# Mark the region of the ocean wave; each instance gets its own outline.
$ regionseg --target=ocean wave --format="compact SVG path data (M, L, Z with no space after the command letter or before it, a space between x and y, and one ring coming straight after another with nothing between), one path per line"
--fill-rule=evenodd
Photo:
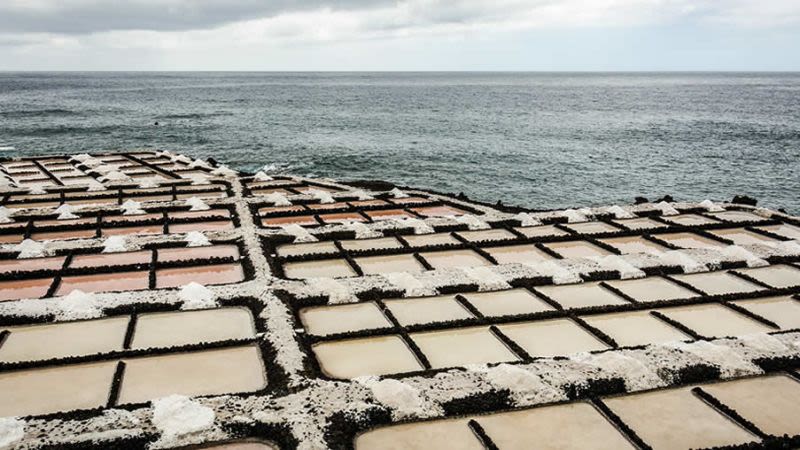
M76 116L81 115L81 113L73 110L53 108L54 109L40 109L22 110L0 111L0 117L11 118L42 117L47 116Z
M187 119L200 119L212 117L225 116L233 116L234 114L230 112L216 112L212 113L188 113L168 114L155 116L155 119L164 120L168 120L172 119L174 120Z

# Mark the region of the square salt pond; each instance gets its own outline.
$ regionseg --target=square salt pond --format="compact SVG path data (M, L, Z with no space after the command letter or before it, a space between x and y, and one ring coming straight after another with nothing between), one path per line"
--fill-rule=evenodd
M413 273L421 272L426 269L416 258L413 254L397 254L393 255L360 257L354 259L365 275L400 272Z
M202 310L140 314L137 318L135 329L131 345L131 349L139 349L177 346L233 340L251 339L255 337L255 330L253 318L249 309L233 307Z
M603 399L607 406L615 413L645 442L655 450L702 448L744 444L759 440L756 436L742 428L697 397L691 391L691 386L682 388L662 390Z
M669 250L668 248L638 236L633 236L629 237L625 237L602 239L598 240L615 248L623 254L634 254L638 253L659 254Z
M576 353L607 349L606 345L576 323L568 319L555 319L502 325L498 326L501 331L524 349L533 357L547 357L564 356Z
M379 249L389 249L402 248L403 246L398 240L393 237L383 237L385 238L369 239L347 240L341 241L341 244L344 249L352 251Z
M575 450L591 449L600 450L634 449L624 436L597 410L589 404L581 402L542 407L496 414L482 415L475 418L499 449Z
M356 272L352 269L350 265L345 259L329 259L312 261L296 262L289 262L284 264L284 273L287 278L301 279L318 278L334 278L355 276Z
M392 313L400 324L404 326L457 320L473 318L474 316L456 300L454 295L444 295L446 296L426 297L389 300L383 302Z
M589 221L591 222L571 223L564 225L568 228L580 234L588 234L611 233L620 231L620 229L610 224L599 221Z
M468 419L459 419L437 420L386 426L364 432L355 438L355 450L402 450L447 449L470 450L484 450L484 446L468 426Z
M774 288L786 288L800 286L800 269L789 265L776 265L772 266L748 269L738 269L737 271L753 278Z
M548 260L553 260L554 258L545 252L541 250L532 244L527 244L523 245L516 245L493 247L488 247L483 249L495 259L500 264L518 263L527 264L533 264Z
M419 347L434 369L462 366L466 365L515 361L519 358L509 349L486 327L468 327L466 328L456 328L439 331L416 333L410 334L411 338Z
M770 297L757 299L740 300L733 303L744 308L749 311L767 319L775 323L783 329L787 329L800 328L800 302L787 295L787 296Z
M667 233L654 235L655 238L659 239L682 249L717 249L725 246L727 244L688 232L680 232L676 233Z
M652 302L657 301L682 299L698 297L698 294L682 286L667 279L657 276L638 279L618 280L612 280L605 282L609 285L617 289L626 295L640 302Z
M647 311L626 312L594 315L582 317L587 323L605 333L617 342L621 346L633 346L665 343L663 342L690 340L691 338L680 331L652 315Z
M674 275L673 278L686 283L710 295L734 294L761 291L762 287L724 271L712 272L690 274Z
M45 414L67 411L105 407L109 397L112 382L117 364L116 360L106 362L79 364L6 372L0 373L0 417L15 417Z
M6 328L10 333L0 345L0 361L7 362L34 361L96 354L122 350L129 319L127 316L95 320L16 326Z
M441 269L463 267L470 267L491 265L491 263L473 250L467 249L462 250L450 250L421 253L421 256L435 269Z
M768 434L775 436L787 435L792 436L800 435L800 382L785 375L774 375L723 382L706 385L701 387L706 391L734 410L743 417L753 423L761 430Z
M532 238L540 237L561 236L565 236L570 234L568 232L556 227L553 225L539 225L541 226L522 227L518 227L514 229L527 237Z
M257 391L265 387L267 383L264 366L259 348L255 345L246 346L125 359L126 366L120 389L118 404L140 403L173 394L192 396L209 395L218 395Z
M573 284L540 286L535 289L561 305L565 309L590 307L612 305L627 305L629 302L605 288L598 282L585 282Z
M668 225L658 221L652 219L647 217L640 217L642 218L624 219L618 219L613 221L615 224L620 225L628 229L633 230L650 230L669 227Z
M579 258L598 257L610 255L611 252L585 241L567 241L563 242L544 243L544 246L555 252L563 257L568 259L573 258Z
M715 219L703 216L696 214L678 214L680 215L667 216L663 216L661 220L674 224L688 226L707 225L712 224L719 223L719 221Z
M740 336L753 333L774 331L773 329L744 315L718 304L697 305L666 308L659 310L664 315L684 325L702 336L711 337Z
M383 375L410 372L422 370L422 366L402 339L395 335L382 336L317 343L311 347L316 357L323 373L331 378L342 379L350 379L370 375Z
M489 292L468 293L462 294L482 315L489 317L496 317L521 314L528 314L553 310L551 306L538 297L525 289L519 288L509 290Z
M477 242L498 241L514 239L518 236L505 229L491 229L487 230L467 231L460 231L456 233L470 242Z
M721 238L731 240L736 245L745 245L762 244L770 242L776 242L776 240L766 236L741 228L731 229L709 230L710 233Z
M710 215L722 220L730 222L757 222L769 220L764 217L754 213L746 211L738 211L732 210L723 212L711 213Z
M276 249L276 253L281 256L291 256L315 254L329 254L338 253L338 249L333 241L322 241L318 242L314 242L295 244L289 244L278 246Z
M787 224L780 224L778 225L762 226L758 228L786 238L796 240L800 240L800 227L795 226Z
M410 246L415 248L419 247L441 245L455 245L461 243L449 233L435 233L433 234L411 235L404 235L403 237Z
M392 326L391 322L385 317L374 302L352 304L312 307L301 309L300 318L306 330L309 334L321 336L346 332L384 328Z

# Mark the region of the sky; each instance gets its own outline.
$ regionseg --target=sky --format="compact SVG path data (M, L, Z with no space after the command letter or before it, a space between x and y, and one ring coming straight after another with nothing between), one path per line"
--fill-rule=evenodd
M0 0L0 70L106 70L321 71L680 71L800 71L800 0L261 0Z

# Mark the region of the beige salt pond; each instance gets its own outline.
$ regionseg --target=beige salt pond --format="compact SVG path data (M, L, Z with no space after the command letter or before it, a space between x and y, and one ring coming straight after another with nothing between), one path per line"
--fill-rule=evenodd
M800 286L800 269L787 265L776 265L772 266L749 269L739 269L738 271L772 287L777 288L784 288Z
M577 233L586 234L591 234L606 233L620 231L620 229L607 223L598 221L589 221L591 222L570 223L565 226Z
M691 386L681 388L656 391L639 394L621 396L604 400L608 407L615 413L641 438L655 450L701 448L742 444L759 440L758 438L737 425L697 397L691 391Z
M725 212L711 213L712 217L713 216L720 219L731 222L742 222L765 221L769 219L747 211L723 211Z
M402 236L411 247L418 247L440 245L446 245L459 244L459 241L449 233L439 233L435 234L411 235Z
M603 415L590 404L581 402L562 405L542 407L481 416L475 418L498 448L505 450L524 450L528 449L547 450L582 450L586 449L603 450L631 449L635 448Z
M514 361L518 359L487 327L469 327L465 328L456 328L439 331L415 333L409 335L425 355L434 369L466 365Z
M245 308L220 308L215 309L174 312L140 314L137 319L135 330L131 344L131 348L138 349L164 347L169 347L237 339L251 339L255 337L255 329L251 311Z
M283 256L292 256L312 254L320 254L337 253L338 249L333 241L322 241L316 242L294 244L288 244L279 246L276 250L278 255Z
M573 284L563 285L540 286L536 288L541 293L554 300L566 309L611 305L624 305L630 303L609 290L601 286L599 282L586 282Z
M440 206L435 206L417 207L411 208L413 211L425 217L434 217L457 216L463 215L468 212L458 208L457 208L446 205L442 205Z
M713 249L722 247L726 244L692 233L686 232L680 232L678 233L668 233L655 235L655 237L683 249Z
M680 341L690 339L690 337L652 315L647 310L586 316L582 317L586 322L607 334L621 346L634 346L652 344L658 344L671 341Z
M28 298L40 298L47 294L50 287L53 282L53 278L47 278L43 279L22 280L4 281L0 282L0 301L4 301Z
M585 241L566 241L564 242L558 242L543 244L549 249L556 252L564 258L575 258L598 257L612 254L606 250Z
M775 375L730 381L702 386L702 388L726 405L732 408L743 417L753 423L761 430L768 434L775 436L787 435L791 436L800 435L800 382L785 375Z
M483 315L489 317L496 317L510 315L535 313L539 312L552 310L553 308L545 302L525 289L520 288L503 291L472 293L463 294L466 299Z
M351 267L349 263L343 259L327 259L325 260L298 262L292 262L284 264L284 270L286 277L291 278L300 279L317 278L322 277L327 278L348 277L357 275Z
M715 295L754 292L764 289L761 287L727 272L708 272L704 273L678 275L674 275L673 278L686 283L710 295Z
M381 220L396 219L410 217L415 217L410 213L401 209L391 209L389 210L385 210L365 211L365 214L373 220Z
M230 264L221 264L186 267L163 269L156 270L156 288L167 288L184 286L192 282L208 285L226 284L238 282L244 280L244 271L239 263L234 263Z
M324 374L330 377L340 379L349 379L369 375L383 375L416 371L424 369L414 355L399 336L390 335L383 336L318 343L311 347Z
M343 305L311 307L302 309L299 314L304 327L309 334L321 336L346 332L383 328L392 326L391 322L385 317L374 302Z
M355 261L362 270L365 275L400 272L412 273L421 272L425 270L424 266L419 262L413 254L396 254L398 255L375 256L355 258Z
M630 237L624 237L603 239L599 239L600 241L613 247L620 251L623 254L634 254L638 253L659 254L670 249L638 236L632 236Z
M647 217L641 217L643 218L623 219L618 219L613 221L613 222L626 228L632 230L650 230L669 227L665 224Z
M402 244L396 239L393 237L386 237L384 238L353 240L349 240L341 241L341 244L344 249L351 251L379 249L386 249L403 248Z
M662 219L667 222L680 225L689 226L705 225L719 223L719 221L714 219L695 214L679 214L681 215L667 216L663 216Z
M400 324L404 326L464 319L473 318L473 315L455 300L455 296L451 295L444 296L411 298L406 299L388 300L383 302L392 313Z
M769 237L740 228L733 229L709 230L710 233L722 238L730 240L736 245L746 245L761 244L769 242L775 242L775 240Z
M684 325L702 336L711 337L740 336L753 333L774 331L773 329L737 312L718 304L705 304L700 305L666 308L660 310L664 315Z
M421 256L435 269L481 266L492 264L473 250L466 249L464 250L450 250L430 252L421 253Z
M783 329L787 329L800 328L800 301L794 299L788 296L771 297L756 299L735 301L733 303L767 319L775 323Z
M203 395L218 395L256 391L266 387L265 370L260 351L256 345L247 346L126 359L126 366L118 400L118 404L138 403L173 394L192 396Z
M800 227L795 226L787 224L780 224L778 225L762 226L758 228L784 237L789 239L800 240Z
M518 227L514 229L527 237L533 238L537 237L560 236L564 236L569 234L569 233L552 225L540 225L542 226L522 227Z
M544 261L554 259L553 257L538 248L532 244L515 245L485 248L483 249L488 253L500 264L518 263L529 264L533 264Z
M0 346L0 361L9 362L34 361L96 354L122 350L129 317L125 316L104 319L83 321L8 327L9 334L4 342Z
M672 300L698 297L699 295L690 290L664 278L656 276L638 279L620 280L611 280L606 283L634 299L641 302L649 302L665 300Z
M537 321L503 325L497 326L501 331L528 352L532 357L547 357L564 356L580 352L584 352L607 349L606 345L574 322L568 319L554 319L550 320Z
M517 236L505 229L491 229L489 230L465 231L459 231L458 234L469 242L474 242L499 241L513 239Z
M80 364L0 373L0 417L7 417L46 414L64 411L105 407L109 397L113 377L117 364L116 360L107 362Z
M450 449L467 450L484 450L484 447L468 426L468 419L447 419L388 426L371 430L357 436L355 440L355 450L402 450Z

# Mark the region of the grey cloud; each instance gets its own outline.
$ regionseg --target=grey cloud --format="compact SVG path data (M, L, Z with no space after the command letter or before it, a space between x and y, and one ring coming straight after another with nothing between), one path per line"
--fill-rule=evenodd
M322 8L338 10L365 9L394 4L392 0L159 0L121 0L117 1L99 0L2 0L0 4L0 28L5 32L38 32L76 34L117 30L179 31L209 28L231 22L268 17L283 13L305 11Z

